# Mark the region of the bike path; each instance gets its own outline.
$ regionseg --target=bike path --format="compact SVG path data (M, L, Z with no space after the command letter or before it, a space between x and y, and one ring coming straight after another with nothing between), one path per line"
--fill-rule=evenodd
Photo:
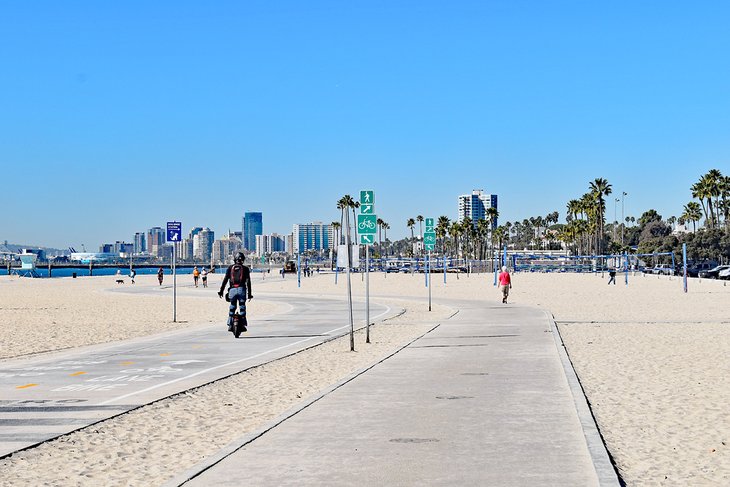
M258 319L250 315L249 331L236 340L228 330L225 324L226 309L220 324L200 326L111 344L98 345L26 358L0 361L0 457L165 397L293 353L349 332L349 320L346 301L337 297L269 295L259 292L258 298L287 304L291 307L287 312ZM371 301L371 321L375 322L397 314L400 310ZM364 304L354 302L355 316L364 316ZM356 325L364 325L364 319L356 321Z
M458 314L388 359L343 383L307 406L246 437L167 484L192 486L377 485L437 485L568 486L619 485L579 386L567 376L574 374L549 316L542 311L519 306L463 302L444 302L460 310Z

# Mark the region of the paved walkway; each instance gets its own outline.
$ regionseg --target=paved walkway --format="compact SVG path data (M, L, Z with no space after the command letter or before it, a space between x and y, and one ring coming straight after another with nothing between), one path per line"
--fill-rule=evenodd
M448 304L461 308L457 315L388 359L337 388L262 435L244 438L238 443L244 446L231 454L223 453L172 481L175 486L217 461L221 460L194 478L185 486L295 485L432 485L566 486L619 485L594 425L572 371L556 342L549 317L541 311L522 307L461 302Z
M193 327L136 339L73 349L26 358L0 360L0 458L178 392L202 385L240 371L296 352L349 332L349 326L343 319L347 312L347 303L343 298L257 293L259 298L287 304L289 311L260 319L250 315L249 331L237 340L226 329L227 306L222 299L220 324ZM371 315L376 322L394 315L402 310L371 302ZM364 316L364 303L355 302L356 313ZM139 287L132 292L145 293L146 289Z

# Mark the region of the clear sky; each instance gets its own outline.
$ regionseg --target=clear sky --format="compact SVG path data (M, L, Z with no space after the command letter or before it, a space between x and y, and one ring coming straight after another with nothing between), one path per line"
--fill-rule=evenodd
M263 211L265 232L289 233L293 223L339 220L336 199L363 189L375 189L377 214L391 225L390 238L407 236L406 219L417 215L457 217L457 196L477 188L499 195L501 223L557 211L564 220L566 201L584 194L593 178L606 177L617 195L627 191L625 213L635 216L652 207L666 217L679 214L691 197L689 186L711 167L730 174L730 3L722 1L429 1L139 1L109 2L64 0L0 3L0 239L13 243L93 249L103 242L131 239L134 233L178 219L186 232L194 226L210 226L219 236L229 228L239 231L244 211ZM607 218L612 221L615 204L608 204Z

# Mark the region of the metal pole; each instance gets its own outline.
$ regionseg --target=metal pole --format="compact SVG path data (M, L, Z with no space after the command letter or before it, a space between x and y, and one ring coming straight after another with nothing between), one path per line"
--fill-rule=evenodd
M624 244L624 229L625 225L624 218L624 198L627 194L626 192L622 192L622 196L621 200L622 204L622 213L621 234L621 240L623 246Z
M445 285L447 281L446 277L446 268L447 270L446 263L446 256L444 253L443 260L443 271L444 269L443 277L444 283Z
M494 269L494 281L493 286L497 287L497 282L498 272L497 268L498 260L498 255L495 251L494 253L494 249L492 246L493 257L492 262Z
M624 257L625 261L624 260L625 272L625 283L628 287L628 276L629 272L628 271L629 267L628 262L628 255L625 251L624 253Z
M370 321L369 295L369 245L366 244L366 249L365 264L366 268L365 277L366 299L366 343L370 343L370 335L369 331Z
M429 251L428 254L428 263L427 267L428 279L428 285L427 283L429 294L429 311L433 310L432 309L431 302L431 281L430 277L431 259L431 251Z
M173 322L176 322L176 247L173 243L173 261L172 265L173 281Z
M686 243L683 243L682 247L683 257L683 284L684 292L686 293L688 292L687 281L687 260Z
M424 266L423 264L424 270L424 279L425 279L424 284L427 288L429 284L428 279L427 264L426 259L426 255L424 252Z
M351 351L355 351L354 340L354 329L353 310L351 288L351 275L350 271L351 263L351 246L349 226L349 212L347 212L345 217L346 221L347 234L346 239L347 251L346 255L347 277L347 289L349 313L350 329L350 341Z

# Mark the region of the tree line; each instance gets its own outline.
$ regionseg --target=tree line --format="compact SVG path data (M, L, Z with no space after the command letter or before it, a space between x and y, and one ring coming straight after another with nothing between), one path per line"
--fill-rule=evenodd
M457 257L483 260L490 258L506 244L512 250L566 250L573 255L600 255L622 253L674 252L680 258L682 243L687 244L689 258L693 260L712 259L722 261L730 261L730 178L717 169L711 169L690 187L693 200L684 205L681 215L664 218L653 209L643 212L640 217L626 216L620 221L606 222L606 199L613 194L613 186L604 178L597 178L589 182L586 193L566 203L565 223L559 223L559 211L554 211L542 216L535 216L498 225L499 212L494 208L487 208L485 218L473 222L469 217L457 222L444 215L437 217L435 228L437 239L436 252ZM388 240L387 233L391 225L381 219L377 220L378 243L374 248L374 257L394 255L410 257L423 255L422 246L413 244L423 241L423 215L407 218L405 224L411 236L397 241ZM352 210L353 220L359 203L347 195L336 202L342 216L346 210ZM333 222L336 243L344 240L341 234L342 218L340 222ZM676 232L676 224L684 226L692 225L692 231ZM418 224L418 236L414 231Z

